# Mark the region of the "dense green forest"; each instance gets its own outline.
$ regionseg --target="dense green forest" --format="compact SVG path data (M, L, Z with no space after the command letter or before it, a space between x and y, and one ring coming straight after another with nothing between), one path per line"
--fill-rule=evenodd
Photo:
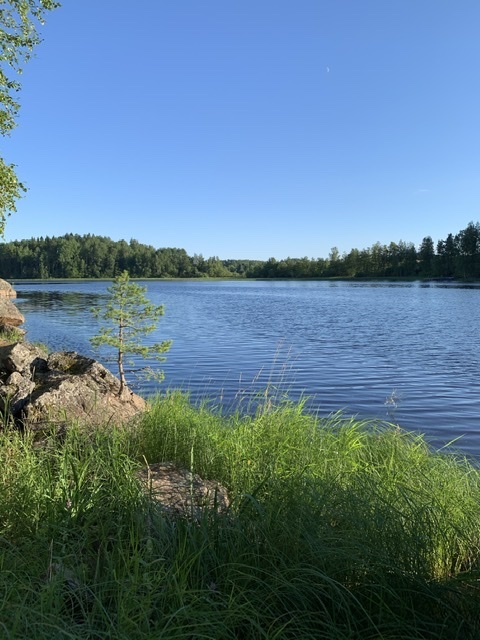
M126 269L132 277L157 278L234 277L247 278L408 277L435 278L480 278L480 223L470 222L466 228L435 243L430 236L425 237L417 248L412 242L399 241L385 245L377 242L367 249L354 249L341 255L335 246L327 258L287 258L279 261L272 257L268 261L209 258L196 254L189 256L183 248L156 248L131 240L114 241L108 237L70 234L60 237L49 237L9 242L0 245L0 275L6 279L89 278L113 278Z

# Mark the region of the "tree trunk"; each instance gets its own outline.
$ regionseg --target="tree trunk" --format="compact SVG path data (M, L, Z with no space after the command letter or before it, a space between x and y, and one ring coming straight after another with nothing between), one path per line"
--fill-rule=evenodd
M119 396L122 396L124 392L127 388L123 363L123 325L120 321L119 330L119 341L118 360L117 358L119 373L120 385L119 392Z

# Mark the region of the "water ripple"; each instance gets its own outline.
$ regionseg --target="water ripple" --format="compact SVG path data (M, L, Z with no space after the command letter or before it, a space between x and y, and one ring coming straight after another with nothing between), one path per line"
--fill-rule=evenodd
M166 386L189 389L194 399L209 397L228 408L261 392L267 387L296 399L306 395L311 409L324 416L339 409L364 417L379 417L425 433L439 445L463 435L459 445L467 452L480 452L480 386L478 373L480 360L480 325L476 321L480 308L480 291L478 287L420 285L415 283L241 282L160 282L147 282L149 297L157 304L165 304L166 312L150 342L173 338L167 362L161 365L166 374ZM95 356L88 339L98 328L88 309L105 301L107 282L83 282L63 284L17 284L18 304L25 316L29 339L42 341L56 348L74 350ZM143 393L155 393L159 388L151 382L144 382L140 388ZM106 353L101 352L100 359L106 360Z

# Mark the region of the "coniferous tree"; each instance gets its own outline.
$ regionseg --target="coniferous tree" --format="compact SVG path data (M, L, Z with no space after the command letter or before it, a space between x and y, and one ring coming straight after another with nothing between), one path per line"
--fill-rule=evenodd
M105 345L114 349L116 353L120 383L119 396L128 390L125 372L125 358L128 354L162 361L166 360L163 354L170 349L171 341L164 341L150 345L143 345L142 339L155 330L160 317L164 315L164 305L155 306L145 297L146 288L130 281L129 272L125 271L118 276L107 290L110 296L105 306L92 309L93 314L106 323L100 329L99 333L91 338L91 342L94 347ZM163 379L163 372L158 372L154 375L157 380Z

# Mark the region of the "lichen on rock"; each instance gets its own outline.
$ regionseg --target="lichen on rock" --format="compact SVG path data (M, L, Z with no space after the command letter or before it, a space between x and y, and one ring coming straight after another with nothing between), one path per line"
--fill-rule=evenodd
M130 392L119 395L120 383L114 375L98 362L74 352L54 352L45 359L39 349L27 343L17 343L0 348L0 397L3 401L3 407L10 406L14 419L33 429L50 424L63 423L68 420L92 425L109 424L123 424L146 410L146 402L139 396Z

